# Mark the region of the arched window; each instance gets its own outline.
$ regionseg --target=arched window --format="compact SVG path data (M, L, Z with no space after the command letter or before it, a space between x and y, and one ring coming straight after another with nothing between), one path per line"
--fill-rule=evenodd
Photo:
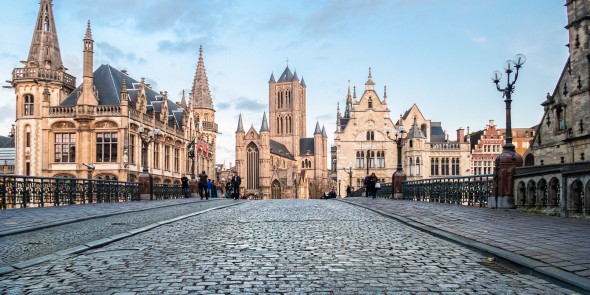
M369 97L368 102L368 108L373 108L373 102L372 98Z
M416 159L417 174L415 175L421 175L420 159L418 156Z
M369 141L374 141L374 131L367 131L366 134L366 140Z
M412 148L413 146L413 142L411 139L409 142L409 147Z
M33 95L29 94L26 94L24 97L24 115L26 116L30 116L34 115L34 99Z
M247 177L247 189L259 189L259 173L260 169L259 164L259 152L258 148L255 143L250 143L247 147L246 155L247 157L246 161Z
M413 176L414 174L414 165L413 158L410 157L409 160L410 172L410 176Z
M357 151L356 156L356 168L364 168L364 160L365 154L364 156L364 151Z
M277 134L280 134L280 126L279 128L280 124L280 117L277 117L276 122L276 126Z
M562 108L558 108L557 110L556 108L556 116L558 123L558 131L564 131L565 129L565 123L564 112Z

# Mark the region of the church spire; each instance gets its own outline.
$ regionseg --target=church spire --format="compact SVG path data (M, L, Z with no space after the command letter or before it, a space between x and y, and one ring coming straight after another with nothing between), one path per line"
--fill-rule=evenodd
M239 117L238 126L236 132L237 133L244 133L244 129L242 121L242 114L240 113Z
M203 60L203 50L201 45L199 51L199 56L198 63L195 76L191 93L189 95L193 108L204 108L213 109L213 105L207 77Z
M365 84L365 90L374 90L374 86L375 84L372 79L371 68L369 68L368 80L367 81Z
M180 104L180 108L181 107L184 109L188 108L187 107L186 99L185 95L185 91L183 88L182 92L182 96Z
M269 130L267 119L266 112L264 112L262 123L260 130L260 132L268 132Z
M85 37L83 40L84 45L83 54L83 78L82 93L78 99L78 105L98 105L98 99L96 95L94 90L93 77L93 42L91 31L90 21L88 21L86 33Z
M63 66L61 56L52 7L52 0L41 0L35 28L29 52L28 60L26 62L26 67L36 67L46 69L62 71L66 70Z

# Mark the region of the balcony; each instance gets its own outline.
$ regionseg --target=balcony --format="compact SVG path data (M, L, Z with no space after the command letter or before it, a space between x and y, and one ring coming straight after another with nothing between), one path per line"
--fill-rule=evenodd
M56 81L64 83L66 87L73 91L76 87L76 78L62 71L34 68L15 68L13 71L12 80L15 81L29 80L52 81Z
M202 123L202 127L203 131L214 132L212 133L217 133L218 129L218 125L216 123L212 122L203 121L205 122L200 122Z

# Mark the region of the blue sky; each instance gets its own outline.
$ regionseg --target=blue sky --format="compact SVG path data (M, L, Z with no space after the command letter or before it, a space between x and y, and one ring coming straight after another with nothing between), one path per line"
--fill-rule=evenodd
M394 119L416 102L426 118L440 122L454 140L456 128L469 126L471 131L483 129L490 118L503 128L505 123L504 102L490 80L491 73L502 68L503 62L519 52L527 56L513 98L513 127L530 127L539 123L542 115L541 103L547 92L552 92L567 58L566 1L544 0L315 0L275 1L234 0L230 1L106 0L81 1L73 0L54 0L54 10L64 66L81 81L82 43L87 19L91 20L95 47L95 66L110 64L119 69L125 69L135 78L146 77L157 90L168 91L171 100L178 101L183 90L191 89L197 61L199 45L203 44L205 63L221 134L218 139L218 163L234 161L234 134L239 113L242 112L245 127L260 127L263 112L268 110L268 80L272 71L277 77L288 66L306 79L307 89L308 136L312 136L316 121L325 126L331 144L333 140L337 101L344 105L348 80L359 89L360 97L370 67L379 93L387 86L389 108ZM0 33L0 66L5 81L10 79L12 69L22 65L18 62L27 58L38 7L38 0L4 1L0 12L3 28ZM0 134L7 135L14 120L14 93L12 89L0 89Z

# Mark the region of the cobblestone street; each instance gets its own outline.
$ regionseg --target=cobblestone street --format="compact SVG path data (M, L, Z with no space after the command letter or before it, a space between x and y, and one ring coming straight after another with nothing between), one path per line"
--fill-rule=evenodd
M486 260L485 256L429 235L373 212L341 202L329 200L275 200L271 201L256 201L209 212L158 227L99 248L73 255L67 255L30 267L8 273L0 278L0 293L15 294L45 294L82 293L111 294L225 294L307 293L315 294L572 294L573 292L532 276L510 272L502 274L482 265Z

